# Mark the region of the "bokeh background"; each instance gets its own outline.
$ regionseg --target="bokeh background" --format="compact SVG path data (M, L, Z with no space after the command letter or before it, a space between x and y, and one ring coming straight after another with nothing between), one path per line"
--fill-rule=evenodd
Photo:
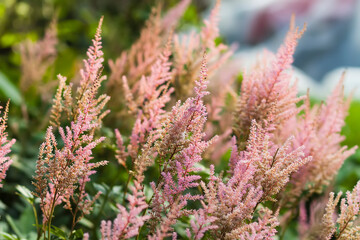
M30 181L35 169L38 147L43 140L46 118L57 83L56 75L60 73L71 78L75 77L79 69L100 17L104 15L103 36L103 43L106 62L119 56L124 49L128 49L138 36L153 7L160 0L41 0L0 0L0 101L2 105L10 98L11 102L9 125L9 135L18 139L13 151L15 160L8 174L7 183L1 191L0 214L6 216L6 223L0 219L0 230L5 230L11 226L22 233L34 227L27 223L32 216L28 208L13 194L17 185L27 186L31 189ZM281 43L287 31L291 14L296 14L296 22L299 27L307 23L307 30L300 42L295 55L294 70L298 79L299 89L304 93L309 88L313 102L323 101L338 81L342 72L346 70L345 87L346 95L355 89L354 97L343 133L346 137L344 144L351 147L360 144L360 0L223 0L220 13L220 32L225 43L235 46L237 50L233 57L239 64L239 72L252 63L265 48L274 51ZM46 70L41 83L45 91L34 88L23 90L21 86L21 44L25 41L35 42L43 38L46 29L54 19L57 23L57 36L56 53L50 61L54 62ZM215 1L205 0L193 0L178 25L178 31L186 32L199 27L204 16L208 15ZM360 150L346 161L334 184L336 190L350 190L360 178ZM163 7L165 11L179 1L173 0L163 0ZM109 66L105 64L104 74L109 73ZM105 175L100 181L109 182ZM109 172L109 179L116 173Z

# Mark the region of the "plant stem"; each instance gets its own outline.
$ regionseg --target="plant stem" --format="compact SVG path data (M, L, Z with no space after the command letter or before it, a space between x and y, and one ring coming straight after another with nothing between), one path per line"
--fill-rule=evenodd
M31 204L34 214L35 221L37 233L37 240L39 240L41 235L41 232L39 228L37 213L35 206L32 202Z
M124 191L123 200L123 204L125 204L127 191L128 191L128 186L131 180L133 175L128 171L128 176L126 185Z
M55 202L57 201L57 196L56 196L58 192L58 189L56 188L54 196L51 207L51 209L48 222L48 240L50 240L51 234L51 226L52 218L55 206Z

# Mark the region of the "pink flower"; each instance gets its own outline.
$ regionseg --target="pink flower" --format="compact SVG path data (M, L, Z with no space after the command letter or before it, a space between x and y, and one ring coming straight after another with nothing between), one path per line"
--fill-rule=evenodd
M129 211L123 206L119 204L117 206L120 212L117 217L113 222L109 221L102 221L101 226L101 230L102 240L107 240L128 239L138 235L139 229L150 217L149 215L141 216L142 211L146 209L148 206L146 203L145 198L142 187L140 185L137 181L133 181L135 186L132 189L132 193L127 196L129 203Z
M104 161L93 163L92 150L101 142L106 138L102 137L96 139L94 135L95 129L99 127L101 120L106 112L102 112L103 107L109 99L106 95L96 96L101 82L106 78L100 76L103 61L101 47L101 39L100 35L101 31L102 17L92 45L87 51L88 59L84 61L84 69L81 70L82 79L78 88L75 102L72 102L71 91L67 91L65 81L66 79L60 76L60 84L54 102L54 108L59 110L52 118L54 119L53 123L59 128L59 132L64 146L59 146L53 133L53 127L48 127L45 142L41 145L40 150L36 173L33 184L36 188L34 195L40 198L40 205L43 215L43 231L45 231L47 225L51 225L54 209L59 204L64 203L64 208L69 209L73 217L72 230L77 222L86 214L92 210L92 205L99 195L99 193L91 200L88 199L88 195L85 190L86 183L90 181L90 176L95 173L94 169L108 162ZM71 109L69 116L72 119L70 125L65 127L60 126L61 113L65 109Z
M290 86L290 81L292 77L291 72L288 71L291 67L293 60L293 56L297 42L303 33L305 29L301 31L293 26L294 20L293 19L284 43L278 50L276 55L267 52L260 62L251 69L249 74L245 72L241 87L241 93L238 102L237 110L235 114L235 122L234 131L237 137L240 149L243 150L245 145L244 145L249 136L249 131L252 119L256 119L259 124L266 122L270 131L278 130L277 136L282 141L286 139L290 136L289 132L281 133L279 126L286 126L287 122L292 119L300 112L301 108L296 108L296 103L305 98L303 97L298 98L296 84Z
M15 142L16 140L14 139L8 140L8 135L6 131L7 125L7 119L9 107L9 102L8 102L2 116L0 118L0 187L3 187L2 182L5 178L6 177L6 173L8 169L12 163L12 161L9 156L5 156L11 152L11 149L10 149ZM1 107L0 107L1 110L3 108Z

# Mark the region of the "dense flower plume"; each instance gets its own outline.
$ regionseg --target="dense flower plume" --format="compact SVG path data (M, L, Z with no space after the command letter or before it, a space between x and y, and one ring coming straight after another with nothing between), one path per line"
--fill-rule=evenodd
M134 187L132 188L133 194L128 196L129 206L129 211L122 205L118 204L119 213L113 223L110 221L102 221L101 226L101 231L102 239L110 240L113 239L128 239L137 235L140 227L144 224L144 222L150 218L150 216L140 216L141 212L147 208L148 206L145 201L145 198L143 194L142 189L140 185L137 181L134 181Z
M12 163L12 161L9 156L6 155L10 153L11 149L10 149L15 142L16 140L14 139L8 140L8 135L6 131L7 126L7 122L9 107L9 102L8 102L4 111L3 112L2 116L0 118L0 189L3 185L2 182L5 178L6 177L6 173L8 169Z
M358 221L360 212L360 182L358 182L351 192L347 191L345 197L341 199L342 195L342 191L338 193L336 197L332 191L329 195L328 203L324 202L318 203L316 208L312 207L310 210L310 217L308 217L306 212L300 213L303 219L301 224L304 232L302 239L324 239L328 240L333 239L356 239L360 238L359 227L356 222ZM336 209L339 204L340 213L336 215Z
M181 36L177 35L174 36L174 67L175 69L174 84L177 90L175 93L179 99L184 99L189 96L190 96L196 80L197 74L201 67L201 54L204 49L208 50L207 56L208 60L208 71L209 77L232 55L233 51L229 47L222 43L216 44L216 41L219 36L218 24L220 5L221 1L217 0L208 20L204 20L204 25L199 34L192 32L190 34Z
M287 228L298 229L300 239L359 239L360 182L343 196L341 192L336 195L331 186L343 162L357 150L341 145L344 138L341 134L352 97L345 99L343 89L344 76L325 103L310 105L310 96L299 96L291 67L296 46L304 31L295 26L295 19L291 20L290 29L276 54L265 51L254 66L246 70L236 64L236 70L224 71L235 66L231 59L233 49L220 41L218 28L220 0L216 1L208 19L204 21L198 33L178 34L176 26L191 1L183 0L162 16L161 4L154 8L137 41L114 61L109 61L110 79L104 88L100 87L106 78L101 72L108 70L104 63L101 33L102 17L81 71L79 83L68 82L66 77L58 75L59 83L49 112L50 118L43 142L40 146L32 192L21 186L16 187L19 193L33 208L36 232L33 236L39 240L62 239L100 239L104 240L131 239L239 239L243 240L286 239ZM55 29L50 28L41 42L30 46L22 45L24 80L21 80L25 90L28 84L35 84L54 59L56 39ZM5 176L12 161L8 155L15 139L9 140L6 132L8 104L0 120L0 188L4 185ZM32 76L28 61L33 58L39 66L39 76ZM57 227L62 218L67 222ZM10 214L6 220L12 222ZM60 214L69 214L63 218Z
M130 140L130 144L128 147L129 154L135 158L137 154L140 145L144 143L149 133L153 130L158 128L164 117L165 112L164 108L166 103L170 101L170 96L174 89L168 87L171 79L171 70L170 72L171 63L169 62L170 52L169 48L171 43L169 41L162 54L159 55L158 59L151 68L151 72L148 77L142 76L137 86L135 86L130 90L127 79L124 75L123 79L123 83L126 97L129 109L129 111L136 115L136 119ZM136 98L133 97L136 92Z
M40 205L43 216L43 232L45 236L46 229L50 237L51 223L55 207L64 202L64 208L69 210L73 216L72 229L76 226L75 225L84 215L89 214L92 209L92 205L100 193L96 195L90 200L85 188L86 183L90 181L90 176L96 172L94 169L107 163L106 161L100 161L92 164L92 151L98 144L104 140L105 137L95 138L94 134L94 130L100 126L100 122L105 112L101 113L105 104L109 99L106 95L96 96L101 83L106 78L100 76L103 62L101 47L101 29L102 19L101 19L93 42L93 46L90 46L87 53L88 59L84 61L84 69L81 70L81 77L80 85L77 90L77 94L74 102L72 101L71 92L71 86L65 84L66 78L59 75L60 84L55 97L52 112L53 125L58 126L63 146L59 147L51 125L47 130L45 142L41 145L40 150L36 173L33 184L36 188L34 194L41 199ZM66 110L71 121L70 125L65 127L59 126L61 115ZM44 228L48 225L48 229Z
M294 19L292 19L291 26L284 43L278 50L276 55L265 51L264 57L252 68L244 74L244 78L241 87L241 94L238 100L237 110L235 113L235 120L234 133L236 134L238 142L244 149L244 144L249 136L251 122L254 118L260 124L266 123L267 127L270 131L276 129L281 130L280 125L286 126L286 121L290 119L300 112L301 108L296 108L296 104L305 97L297 97L297 88L296 84L291 85L291 80L292 76L289 70L293 61L293 56L297 42L306 29L300 30L294 26Z
M57 52L55 47L58 41L57 36L56 23L55 19L54 19L47 30L46 30L44 38L35 43L28 41L23 42L19 45L19 49L21 56L21 60L22 76L20 82L21 90L24 92L28 91L30 87L35 84L39 84L44 76L45 73L48 68L53 65ZM40 93L44 95L48 96L49 85L43 83Z
M105 94L98 96L98 92L102 82L106 79L106 76L101 76L103 66L102 64L104 60L102 56L103 55L101 43L101 28L102 20L101 18L97 31L93 40L93 45L89 47L87 53L88 59L84 61L84 68L80 70L81 77L79 86L77 87L75 96L73 96L72 88L72 84L66 85L66 77L62 77L59 73L58 77L60 82L53 102L53 106L51 110L51 125L59 128L62 118L66 115L68 120L72 121L76 121L80 114L84 114L92 124L91 129L93 129L100 126L102 120L109 112L109 110L103 111L104 107L109 100L111 98Z
M293 188L289 194L292 201L300 196L302 192L306 190L309 197L313 192L321 193L324 186L329 185L345 160L356 151L356 147L349 149L345 146L339 144L345 139L340 134L341 130L345 123L344 122L350 102L344 100L343 91L343 75L342 79L338 84L333 92L328 98L326 103L314 107L310 109L309 99L306 100L305 113L296 123L297 127L295 134L295 140L296 146L304 146L304 153L308 156L312 156L312 161L308 164L300 169L298 173L294 174L292 181Z
M204 136L203 129L206 119L206 109L203 103L203 97L209 93L206 90L207 82L207 76L206 57L204 57L199 78L194 89L197 96L188 99L184 104L177 103L165 121L161 130L159 140L153 145L157 148L158 160L163 169L157 185L153 181L151 184L154 194L152 205L152 225L156 226L158 223L165 222L166 224L160 224L153 236L156 239L161 239L167 236L172 229L171 225L175 224L179 217L189 215L191 211L183 209L188 203L188 201L195 201L201 199L201 195L192 195L184 191L198 186L200 177L195 174L190 174L200 170L194 165L202 160L201 154L208 147L210 143L202 140Z

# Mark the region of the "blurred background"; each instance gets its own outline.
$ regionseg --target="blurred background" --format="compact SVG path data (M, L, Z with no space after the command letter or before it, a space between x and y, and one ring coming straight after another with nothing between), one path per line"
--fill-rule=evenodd
M5 201L10 202L14 200L14 196L10 194L18 183L31 188L29 181L34 173L35 161L38 151L38 147L43 140L45 125L44 117L47 113L57 84L56 77L58 73L71 78L76 76L101 16L104 16L103 33L103 42L105 58L105 75L109 72L108 60L116 58L135 41L149 16L152 7L162 1L164 11L177 4L178 0L77 0L0 0L0 101L2 105L11 98L9 126L9 135L18 139L14 149L14 163L8 174L7 183L1 191L0 195L10 197ZM296 24L301 27L306 23L307 30L300 41L295 56L294 69L300 91L304 94L309 87L313 102L324 100L339 80L342 72L346 70L345 89L347 94L357 88L343 132L346 137L344 144L351 147L360 144L360 0L222 0L219 25L222 41L230 45L236 45L237 49L233 59L239 63L239 72L255 61L257 57L265 48L271 51L276 51L287 32L291 15L296 13ZM49 65L42 66L32 63L32 76L23 76L22 62L28 56L35 53L27 52L24 46L34 44L47 36L51 39L51 34L56 34L54 48L42 49L47 53L45 61ZM178 26L179 31L187 32L202 25L202 18L207 16L215 1L207 0L194 0L186 11ZM351 189L360 177L360 156L359 152L347 160L336 181L336 191ZM16 202L14 210L5 209L5 205L0 202L0 214L6 212L18 220L10 220L24 228L29 227L25 215L18 215L24 207ZM30 78L41 73L40 88L24 85L25 77ZM52 23L56 22L56 31L46 34L46 29L51 29ZM40 44L37 48L46 48Z
M346 70L347 74L346 81L346 92L349 93L353 88L358 86L359 79L360 53L360 0L268 0L262 1L256 0L252 1L242 0L224 0L222 6L222 13L220 23L220 31L229 43L239 42L239 57L246 59L247 63L265 48L275 51L287 31L291 14L295 14L297 26L302 26L307 23L307 30L300 41L294 56L295 60L294 65L300 82L299 87L303 93L310 87L312 96L319 98L325 98L337 82L342 72ZM360 98L360 92L356 92L356 98Z

